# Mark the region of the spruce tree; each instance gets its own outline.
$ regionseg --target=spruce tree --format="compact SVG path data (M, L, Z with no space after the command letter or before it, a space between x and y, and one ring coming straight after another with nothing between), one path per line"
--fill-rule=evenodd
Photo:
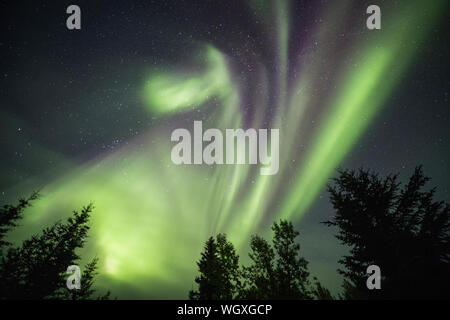
M0 299L25 299L29 300L44 299L91 299L94 292L93 284L97 266L97 259L93 260L82 269L81 284L81 289L68 290L66 286L67 266L79 264L80 258L76 250L83 247L87 238L89 227L89 217L93 208L91 204L83 208L80 212L74 211L73 216L68 218L65 223L59 221L16 246L4 240L5 234L18 225L17 221L21 219L24 209L30 206L38 197L37 193L33 193L27 200L21 199L17 206L5 205L0 212L0 232L2 247L0 261ZM99 298L107 298L109 294Z
M338 232L336 236L342 243L350 248L349 254L339 261L342 267L339 271L345 278L343 297L365 299L448 298L450 290L449 255L449 231L450 203L434 200L435 188L424 190L425 185L430 179L424 175L421 167L417 167L407 183L402 187L397 175L389 175L384 178L368 170L341 170L333 184L328 187L335 214L326 224L337 227ZM367 277L366 270L369 265L378 265L381 270L381 290L369 290L366 285Z
M227 300L235 297L240 286L239 259L231 242L229 242L224 234L220 234L215 238L211 237L205 242L204 250L201 254L201 258L197 263L198 269L201 274L194 279L198 286L198 290L191 290L188 297L193 300Z

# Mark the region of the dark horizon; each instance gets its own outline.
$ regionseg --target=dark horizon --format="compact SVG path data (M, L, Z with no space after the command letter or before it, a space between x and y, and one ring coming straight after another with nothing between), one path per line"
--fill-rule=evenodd
M243 264L248 264L249 241L251 234L259 234L270 240L270 226L281 219L288 219L300 233L301 254L309 261L309 271L336 296L342 289L342 277L337 274L338 261L347 251L334 237L335 230L320 224L335 214L326 186L337 174L336 169L368 169L382 176L399 173L399 182L406 183L418 165L423 165L424 175L433 178L426 186L437 186L435 200L450 201L449 139L449 27L444 14L449 8L445 1L427 2L415 0L408 3L385 1L350 1L346 4L334 1L226 1L136 1L111 3L107 1L76 1L81 10L81 30L68 30L66 25L68 1L3 2L1 6L0 75L1 151L0 204L12 204L38 189L42 197L24 213L24 219L8 238L16 244L90 203L94 204L88 241L80 253L83 265L97 255L99 271L96 284L101 291L109 290L119 298L159 299L186 298L197 273L196 264L204 243L210 236L225 233L234 245ZM260 165L175 165L171 159L171 135L176 128L192 128L194 121L202 121L204 128L280 129L279 171L271 176L260 175ZM378 4L382 11L381 30L368 30L366 7L371 4Z

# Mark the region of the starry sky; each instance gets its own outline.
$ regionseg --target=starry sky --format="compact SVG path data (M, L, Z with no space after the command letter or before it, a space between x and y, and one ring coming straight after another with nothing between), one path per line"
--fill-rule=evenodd
M310 271L336 294L342 279L336 274L337 260L346 252L333 237L333 231L320 224L332 214L325 186L337 168L369 168L382 174L399 173L403 182L420 163L436 187L438 199L450 200L449 81L449 26L447 1L273 1L269 0L141 1L97 1L3 1L0 6L2 32L0 38L0 151L0 199L7 204L39 188L43 197L28 211L21 227L10 236L14 240L20 240L91 202L95 204L90 238L82 253L84 261L99 256L98 288L111 290L118 298L186 298L196 273L195 263L204 242L210 235L225 232L236 246L244 263L247 259L249 235L257 232L268 237L270 224L281 217L291 220L300 231L303 255L310 261ZM171 161L171 132L178 127L192 130L194 120L203 120L203 128L278 128L280 132L280 170L276 176L261 176L256 165L176 166ZM366 9L369 4L378 4L382 12L382 30L368 30ZM71 3L81 7L81 30L68 30L66 9Z

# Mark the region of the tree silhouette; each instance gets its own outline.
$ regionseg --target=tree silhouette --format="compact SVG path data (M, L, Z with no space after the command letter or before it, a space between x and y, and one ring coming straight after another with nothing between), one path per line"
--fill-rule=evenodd
M227 239L225 234L220 234L215 238L211 237L205 242L204 252L201 253L201 259L196 263L199 269L200 275L195 278L195 281L198 285L198 290L191 290L188 297L193 300L228 300L234 298L240 286L239 263L239 258L235 251L234 246Z
M259 236L255 235L251 238L251 252L248 254L252 262L250 266L243 268L244 281L245 285L240 296L241 298L256 299L310 299L314 297L310 287L309 276L306 259L300 256L300 245L294 241L300 233L295 230L291 222L282 220L278 223L275 222L272 226L273 235L272 245Z
M93 208L91 204L85 207L79 212L74 211L73 216L68 218L66 223L58 222L26 240L19 247L13 247L10 243L3 241L5 234L17 225L17 221L22 218L23 210L31 205L32 200L37 200L38 196L36 192L29 198L20 200L17 206L5 205L0 211L0 234L1 238L0 277L0 299L90 299L94 293L93 284L96 273L97 259L93 259L84 269L81 279L81 289L69 291L66 286L66 271L68 266L77 264L80 258L76 252L77 248L82 248L85 243L89 227L88 223L90 214ZM104 296L98 298L108 298L109 292Z
M322 285L316 277L314 277L313 280L314 280L314 284L312 289L311 290L312 295L315 299L320 300L333 300L335 299L332 295L329 290Z
M17 221L22 219L23 212L27 207L31 206L31 201L38 199L38 193L34 192L29 198L25 199L19 199L19 204L15 206L11 205L4 205L0 210L0 255L7 246L12 244L4 240L6 234L14 228L18 226Z
M325 223L330 226L338 227L337 238L344 244L350 247L350 253L339 261L344 268L338 271L345 277L343 298L351 299L358 298L363 299L380 298L385 299L408 298L448 298L449 286L449 224L450 204L433 200L436 188L426 191L422 190L429 179L425 177L421 167L417 167L406 185L402 186L397 180L397 175L389 175L383 178L367 170L361 169L357 172L350 170L340 170L338 178L334 179L334 185L329 185L328 189L335 212L333 218ZM367 267L373 264L381 268L381 290L368 290L366 286L367 274Z
M240 294L240 298L249 299L256 299L261 300L270 299L274 292L274 288L276 287L275 266L274 267L275 254L273 249L267 241L258 235L253 235L251 238L249 256L252 262L251 266L243 267L244 286Z

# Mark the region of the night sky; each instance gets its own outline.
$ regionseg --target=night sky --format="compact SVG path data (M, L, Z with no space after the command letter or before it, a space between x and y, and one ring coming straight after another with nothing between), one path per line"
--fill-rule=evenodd
M320 223L333 213L326 191L326 184L339 168L369 168L382 174L399 173L402 182L411 175L415 166L421 164L437 190L436 199L450 201L449 81L450 65L448 1L217 1L92 1L1 1L0 6L0 97L1 149L0 198L2 203L10 203L39 189L43 197L26 214L21 227L12 236L13 241L25 238L92 201L95 205L89 241L82 253L84 262L99 256L98 288L109 289L119 298L185 298L192 286L203 243L210 235L225 232L237 248L244 263L247 259L249 235L257 232L269 237L270 223L281 218L291 219L301 233L302 254L310 261L309 270L335 293L340 291L341 279L336 273L337 261L345 251L333 236L333 231ZM172 131L177 128L192 130L194 120L203 120L203 128L278 128L280 132L280 170L275 176L261 176L256 165L174 165L170 159ZM382 12L382 30L368 30L366 9L369 4L378 4ZM81 30L68 30L66 9L71 3L81 7Z

